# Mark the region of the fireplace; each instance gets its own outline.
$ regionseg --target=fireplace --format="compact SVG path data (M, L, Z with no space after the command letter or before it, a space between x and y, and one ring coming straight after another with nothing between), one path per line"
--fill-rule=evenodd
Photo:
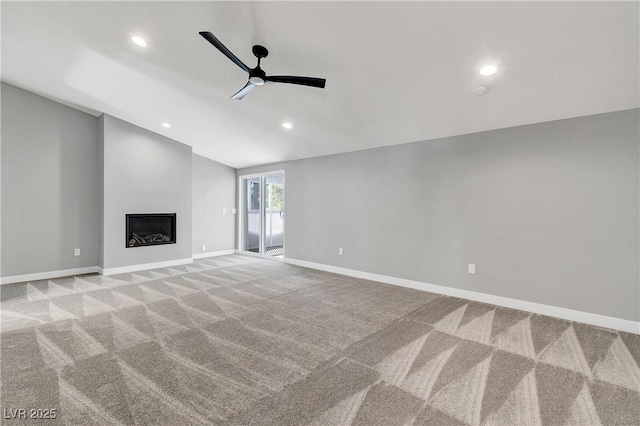
M126 214L126 248L176 243L176 213L165 213L163 214Z

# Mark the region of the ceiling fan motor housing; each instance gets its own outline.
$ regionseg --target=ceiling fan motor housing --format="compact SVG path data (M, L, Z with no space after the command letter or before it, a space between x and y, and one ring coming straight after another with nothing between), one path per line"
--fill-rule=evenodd
M257 66L249 71L249 80L252 84L257 85L261 85L265 84L266 78L266 73L258 66Z

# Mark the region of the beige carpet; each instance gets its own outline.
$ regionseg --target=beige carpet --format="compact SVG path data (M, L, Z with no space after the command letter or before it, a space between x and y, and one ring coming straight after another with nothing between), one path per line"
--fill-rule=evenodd
M280 425L585 425L640 425L640 336L634 335L424 292L312 270L248 256L233 255L196 261L193 265L106 277L91 275L1 286L1 405L4 424L185 425L189 424ZM30 409L56 409L55 420L32 420ZM23 408L28 419L8 420Z

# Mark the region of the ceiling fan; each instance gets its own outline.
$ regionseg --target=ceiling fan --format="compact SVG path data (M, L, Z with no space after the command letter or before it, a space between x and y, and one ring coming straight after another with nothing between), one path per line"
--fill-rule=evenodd
M255 44L252 48L253 55L257 57L258 61L256 68L250 68L246 65L218 40L211 32L204 31L198 33L203 37L239 67L249 74L249 80L245 86L231 97L231 99L240 100L244 98L254 87L270 83L284 83L302 85L320 88L324 88L326 80L321 78L294 76L267 76L265 72L260 68L260 60L268 56L268 50L263 46Z

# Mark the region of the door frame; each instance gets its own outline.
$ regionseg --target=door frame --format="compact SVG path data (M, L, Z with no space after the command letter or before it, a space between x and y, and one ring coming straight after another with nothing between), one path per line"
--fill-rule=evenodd
M272 258L264 253L265 243L265 239L266 217L265 213L266 209L265 202L265 177L271 175L282 174L284 183L283 195L285 202L285 211L286 209L286 182L285 169L249 174L238 176L238 215L237 226L238 252L244 254ZM260 178L260 224L261 228L259 253L252 252L245 249L244 230L244 210L246 207L246 197L242 197L245 189L243 185L243 179ZM283 258L286 257L286 211L283 223L283 249L284 251Z

